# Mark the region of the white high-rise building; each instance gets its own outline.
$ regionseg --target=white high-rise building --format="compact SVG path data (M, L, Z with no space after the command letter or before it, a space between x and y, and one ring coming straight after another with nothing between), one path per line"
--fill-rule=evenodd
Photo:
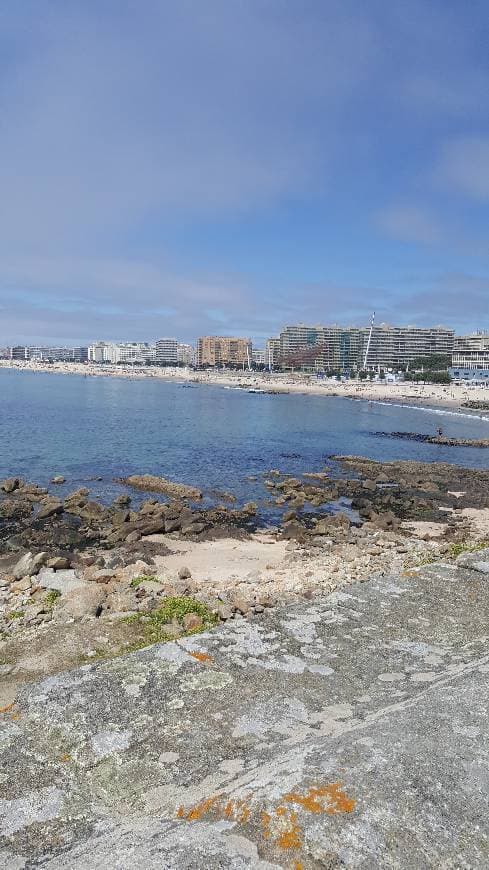
M90 361L101 363L110 363L114 365L121 364L136 364L143 365L156 361L156 345L145 342L96 342L89 347L88 352L88 357Z
M178 361L178 341L174 338L162 338L156 341L156 362L160 364L164 364L177 365Z
M189 344L179 343L177 349L177 355L178 363L182 365L189 366L195 365L195 361L196 355L195 348Z

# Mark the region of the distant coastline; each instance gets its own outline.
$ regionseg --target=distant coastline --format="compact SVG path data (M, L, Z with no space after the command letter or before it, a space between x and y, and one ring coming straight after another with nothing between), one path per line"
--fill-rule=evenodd
M199 371L184 368L132 367L74 363L54 363L26 362L14 360L0 360L0 368L25 372L76 375L90 377L112 377L134 379L148 378L167 381L237 388L241 385L245 388L283 393L300 393L304 394L341 397L370 402L392 403L397 405L416 406L438 410L443 409L489 420L484 412L463 407L463 403L469 400L482 401L489 399L489 390L482 387L468 387L460 385L435 385L431 384L362 382L353 380L345 382L329 380L318 380L314 376L301 373L283 373Z

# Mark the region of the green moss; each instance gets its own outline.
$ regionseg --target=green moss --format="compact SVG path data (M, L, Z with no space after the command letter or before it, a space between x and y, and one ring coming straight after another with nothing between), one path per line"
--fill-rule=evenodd
M25 611L21 610L17 610L19 611L10 611L12 612L6 614L6 618L10 620L20 619L21 618L25 615Z

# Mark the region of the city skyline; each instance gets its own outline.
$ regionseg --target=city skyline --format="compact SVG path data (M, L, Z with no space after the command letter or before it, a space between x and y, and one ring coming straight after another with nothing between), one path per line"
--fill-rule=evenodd
M200 334L240 335L262 344L279 323L320 322L366 325L374 308L380 321L450 326L460 333L472 332L484 318L489 297L489 244L487 237L489 194L489 22L485 3L473 0L469 16L463 3L338 0L263 0L133 4L127 0L94 4L29 1L7 6L0 15L2 105L5 124L0 143L0 345L15 335L17 342L85 343L96 334L143 340L159 321L162 333L193 341Z

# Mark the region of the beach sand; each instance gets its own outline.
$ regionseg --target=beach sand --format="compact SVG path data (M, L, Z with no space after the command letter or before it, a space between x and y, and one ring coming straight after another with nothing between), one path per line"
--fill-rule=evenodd
M462 408L465 401L489 401L489 388L453 384L449 385L417 384L410 382L402 383L368 382L357 380L341 382L330 379L321 380L310 374L298 373L282 373L199 371L181 368L164 368L149 366L131 367L76 363L52 363L26 362L14 360L0 360L0 367L24 371L82 375L88 377L112 377L136 379L145 378L236 388L271 390L278 393L297 393L327 396L336 396L367 401L385 402L458 411L479 416L489 416L483 412Z

